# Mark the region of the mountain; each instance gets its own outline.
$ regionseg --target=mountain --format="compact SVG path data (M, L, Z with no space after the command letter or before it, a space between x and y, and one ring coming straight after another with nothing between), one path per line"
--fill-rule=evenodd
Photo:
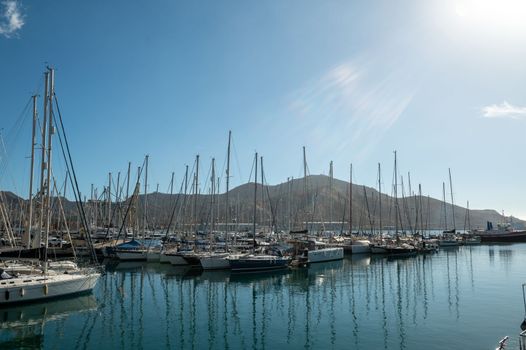
M349 183L338 179L332 180L332 192L330 188L330 178L324 175L309 175L306 184L303 178L275 185L264 185L258 184L256 213L258 225L270 226L273 222L282 230L305 228L305 222L309 223L309 229L348 230L351 211L353 228L367 230L373 227L378 227L381 219L382 226L396 226L395 210L396 202L392 196L382 193L381 202L379 192L375 189L356 184L352 185L352 212L349 208ZM208 225L212 214L215 222L226 222L226 193L216 195L212 213L212 196L205 194L173 195L157 192L147 194L147 222L150 227L166 227L173 211L173 223L190 225L198 222L203 230ZM399 213L399 226L408 231L415 226L439 230L455 228L462 230L468 227L466 208L448 203L445 207L447 220L445 224L443 201L432 198L415 196L404 198L399 187L398 203ZM246 183L229 191L230 223L252 223L254 210L254 183ZM512 221L516 228L526 227L526 222L512 217L505 217L492 209L476 210L471 209L468 214L471 228L485 229L487 220L495 223ZM85 211L89 222L97 218L101 226L108 220L107 202L101 200L85 203ZM20 222L20 205L27 206L27 201L9 192L3 192L4 201L13 218L18 217L16 222ZM138 195L138 209L129 211L127 215L142 226L145 195ZM63 198L62 203L69 221L77 222L77 211L75 203ZM112 203L114 223L126 213L127 203ZM58 211L58 205L54 205L54 211Z

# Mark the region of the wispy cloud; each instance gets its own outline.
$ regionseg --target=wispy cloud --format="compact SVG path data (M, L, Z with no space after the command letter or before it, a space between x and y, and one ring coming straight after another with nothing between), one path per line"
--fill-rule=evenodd
M329 70L319 78L307 83L290 98L289 109L295 117L295 123L299 130L311 140L316 141L324 149L320 152L348 152L352 150L354 159L366 157L370 150L380 141L382 137L398 120L411 102L416 91L416 85L409 69L396 69L378 74L378 66L370 60L357 60L338 65Z
M526 119L526 107L515 106L510 104L506 100L500 104L495 104L484 107L482 109L483 116L487 118L500 118L521 119Z
M0 35L9 38L13 36L23 27L24 23L24 17L21 11L19 4L16 0L5 0L1 2L1 8L2 12L0 15Z

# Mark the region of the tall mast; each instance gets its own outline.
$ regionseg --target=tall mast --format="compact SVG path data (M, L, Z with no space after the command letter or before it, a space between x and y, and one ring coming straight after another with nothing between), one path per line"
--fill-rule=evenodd
M149 155L146 155L145 164L145 172L144 193L144 201L143 222L143 238L144 238L147 228L147 196L148 176L148 169Z
M188 165L185 165L185 170L184 187L184 191L183 210L183 230L185 234L186 235L187 226L186 228L187 220L187 204L188 184Z
M398 217L399 209L398 205L397 188L398 185L397 180L397 152L395 149L394 154L394 187L395 207L395 235L399 234L398 233Z
M331 159L330 163L329 176L330 176L329 181L330 179L330 189L329 193L330 191L329 197L330 195L329 216L330 222L329 226L331 226L333 222L333 162Z
M47 70L44 74L45 79L44 98L43 100L44 104L44 113L41 131L41 153L40 176L40 186L39 191L40 203L40 207L39 224L36 232L36 236L32 244L34 248L41 247L42 239L41 235L45 213L45 182L46 160L46 146L47 124L48 107L49 97L48 99L49 91L49 73Z
M350 167L350 177L349 196L349 234L352 234L353 218L353 210L352 206L353 202L353 195L352 197L353 189L353 166L351 162Z
M37 115L37 95L32 96L33 106L33 117L32 132L31 155L30 172L29 195L29 205L28 224L26 232L26 239L25 244L26 248L31 248L31 231L33 215L33 193L34 163L35 153L36 137Z
M261 198L262 218L264 217L265 211L265 197L264 184L265 186L264 177L264 173L263 158L261 155L260 160L260 170L261 188L262 186L261 194ZM269 226L272 230L272 224L271 224ZM264 223L263 219L262 222L263 223ZM270 202L269 205L270 207Z
M111 225L111 188L112 178L112 174L113 173L109 172L108 177L107 197L107 227L109 228Z
M288 192L287 197L287 203L288 211L287 209L288 215L288 230L290 233L291 229L291 198L292 182L291 178L287 178L287 188Z
M211 196L212 194L211 203L211 232L213 235L214 227L214 218L215 212L214 214L215 198L215 188L216 184L215 175L215 158L212 158L211 180Z
M121 199L122 192L120 189L120 179L121 175L120 170L117 175L117 182L115 192L116 208L119 209L120 204L119 203ZM118 226L120 224L121 220L121 212L120 210L117 210L117 224L114 226ZM110 200L110 204L111 206L111 202Z
M197 211L197 200L199 189L199 184L198 186L199 180L199 155L196 155L196 168L195 179L195 183L194 210L194 232L198 231L197 230L197 222L198 218Z
M52 167L51 160L52 162L52 135L54 134L53 119L53 108L54 86L54 68L48 68L49 72L49 96L48 106L49 110L48 121L48 137L47 148L48 150L47 155L46 186L46 199L47 197L46 210L47 213L46 218L45 245L46 253L44 257L47 262L47 254L48 238L50 229L51 217L50 190Z
M453 192L452 183L451 171L449 167L448 169L449 173L449 179L451 199L452 213L452 218L453 228L456 233L455 213Z
M127 178L126 193L126 200L127 200L129 196L129 192L130 176L131 166L131 162L128 162Z
M443 181L443 202L444 218L445 230L447 230L447 214L446 199L445 184Z
M303 146L303 160L304 178L303 185L304 183L303 193L304 201L305 225L305 229L308 229L308 209L307 188L307 170L306 151L305 146Z
M468 202L467 200L467 223L468 231L471 231L470 216L469 200Z
M379 220L380 238L382 235L382 214L381 199L382 195L381 184L381 166L379 162L378 164L378 182L379 200Z
M231 131L229 130L228 138L227 157L226 180L226 213L225 211L226 224L225 247L227 251L228 249L228 236L230 220L230 210L229 201L230 167L230 159L231 137Z
M253 249L255 252L256 242L256 225L257 205L257 176L258 172L257 170L258 158L258 154L256 151L255 156L255 168L254 177L255 175L254 182L254 200L253 221Z
M422 199L422 195L421 184L419 184L419 205L420 223L420 232L423 239L424 235L424 231L423 218L423 212Z

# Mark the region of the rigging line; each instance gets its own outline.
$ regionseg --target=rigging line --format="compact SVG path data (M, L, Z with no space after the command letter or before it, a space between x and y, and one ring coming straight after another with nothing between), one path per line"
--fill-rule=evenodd
M234 138L235 137L231 136L231 144L236 162L238 173L239 174L238 177L240 180L244 178L240 165L238 156L237 149L234 142ZM231 178L233 178L234 177L231 172L230 177Z
M251 178L252 180L252 175L254 171L255 161L253 160L251 169L249 177L247 181L247 183L250 183ZM257 174L256 175L257 177Z
M83 204L81 197L81 193L79 188L75 170L74 167L64 126L56 92L55 91L54 98L55 104L57 108L58 117L60 124L60 128L58 128L56 117L54 118L54 122L59 132L57 133L67 169L70 174L70 180L78 209L86 232L86 241L90 249L92 259L95 264L98 264L98 260L94 248L92 239L90 233L87 219ZM67 152L67 158L64 150L64 145ZM61 138L60 131L62 131L62 136ZM61 141L63 137L64 142Z
M117 236L116 241L118 241L125 225L128 217L128 215L133 205L135 200L138 198L139 192L140 180L142 172L145 166L146 158L146 156L143 161L142 165L138 171L138 174L135 186L134 187L134 191L131 197L130 197L128 205L124 216Z
M181 183L179 191L179 194L175 196L175 200L173 200L173 205L172 207L170 219L168 225L166 229L166 238L168 238L170 228L173 222L173 221L177 207L178 204L181 197L181 193L183 190L184 185L187 179L184 177ZM177 221L178 221L180 210L179 210L177 214L176 222Z

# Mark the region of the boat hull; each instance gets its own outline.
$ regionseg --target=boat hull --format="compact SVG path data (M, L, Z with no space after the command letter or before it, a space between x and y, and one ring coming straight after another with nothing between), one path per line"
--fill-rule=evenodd
M203 269L206 270L215 270L230 269L230 262L228 259L228 254L218 254L220 255L216 255L204 256L200 258L200 263Z
M459 242L457 241L446 240L442 241L439 241L439 246L442 247L455 247L459 246Z
M374 254L386 254L388 253L388 249L385 247L381 246L371 245L370 248L371 253Z
M309 264L314 263L327 262L329 261L342 260L344 256L344 249L341 247L334 248L327 248L319 249L308 251L308 259L307 261Z
M159 251L148 251L147 253L146 260L149 262L160 262L160 257L161 255Z
M147 259L147 253L146 251L138 250L137 251L131 250L127 251L123 250L117 250L115 253L118 259L124 261L146 261Z
M284 269L288 267L290 260L285 258L278 257L274 257L265 259L261 259L246 257L247 258L229 259L230 265L233 272L249 272L266 271Z
M99 273L92 273L88 274L64 274L49 276L25 276L18 278L3 280L0 283L0 306L17 303L31 302L90 292L95 286L100 275Z
M187 261L180 255L176 254L163 254L161 257L161 262L166 262L172 264L170 265L179 266L187 266L189 265Z
M515 243L526 242L526 231L518 231L520 232L498 233L485 233L479 234L482 243Z
M351 253L354 254L366 254L371 253L371 250L370 243L364 243L362 244L352 244L351 247Z

